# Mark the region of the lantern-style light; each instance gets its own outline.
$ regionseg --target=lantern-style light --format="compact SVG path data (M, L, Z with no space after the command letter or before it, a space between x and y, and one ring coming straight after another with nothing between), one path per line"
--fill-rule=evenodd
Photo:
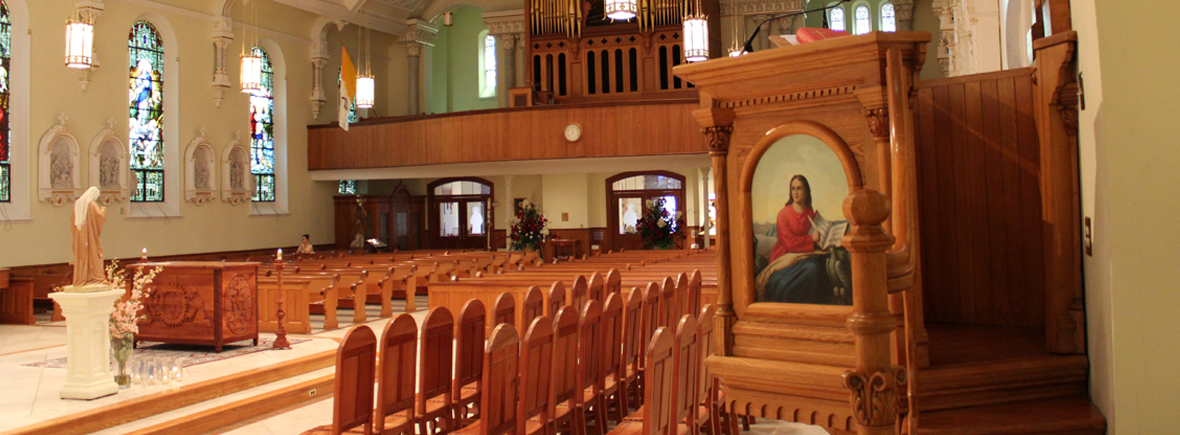
M375 81L373 76L369 75L365 75L357 77L356 90L356 104L358 109L368 109L372 108L375 100Z
M65 62L67 67L81 69L91 68L93 61L92 53L93 45L93 23L88 20L83 20L80 16L72 19L67 23L66 32Z
M638 10L636 0L605 0L604 10L607 18L614 20L628 20L636 17Z
M686 16L683 21L685 59L689 62L698 62L707 60L709 58L708 35L708 23L707 16L702 13L698 12Z
M443 12L443 25L447 27L451 27L454 21L454 17L453 12L449 11Z
M263 93L262 76L262 57L252 52L242 55L241 62L240 80L241 92L252 95L258 95Z

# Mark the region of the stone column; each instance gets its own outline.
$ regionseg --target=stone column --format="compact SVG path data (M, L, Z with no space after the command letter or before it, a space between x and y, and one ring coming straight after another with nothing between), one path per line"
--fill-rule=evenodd
M66 382L60 393L60 398L89 400L117 393L118 387L110 370L110 337L108 323L115 301L126 293L121 289L113 289L108 285L101 285L105 290L89 292L54 292L50 296L61 308L67 324L67 375Z
M438 30L427 22L416 19L411 19L406 21L410 29L403 39L407 46L408 68L408 82L409 92L408 113L412 115L423 113L423 107L428 105L427 101L432 90L430 86L431 82L428 77L424 77L429 68L423 68L422 63L423 58L430 59L430 51L433 47Z
M914 9L913 0L893 0L895 16L898 31L913 31L913 17Z
M310 101L313 119L318 119L322 105L326 103L326 97L323 86L323 69L329 60L325 57L317 57L313 54L311 61L313 68L313 87L310 98Z
M512 10L511 11L493 12L484 13L483 18L484 25L488 28L488 34L496 37L497 51L497 96L500 108L510 106L508 96L509 88L523 86L523 67L520 61L524 54L518 55L517 50L521 49L526 40L524 36L524 10Z
M233 22L232 17L222 16L214 21L212 33L212 40L214 48L214 71L212 83L213 95L216 107L220 107L224 92L232 87L226 69L226 53L234 38L232 26Z
M517 35L513 34L496 35L498 49L500 57L497 60L497 94L499 107L508 107L510 104L508 97L509 90L515 83L515 75Z
M769 41L769 37L771 34L771 22L766 23L761 25L756 41L757 47L753 47L758 51L766 50L774 47ZM756 26L763 21L771 17L771 14L757 14L752 16L754 23L752 23Z

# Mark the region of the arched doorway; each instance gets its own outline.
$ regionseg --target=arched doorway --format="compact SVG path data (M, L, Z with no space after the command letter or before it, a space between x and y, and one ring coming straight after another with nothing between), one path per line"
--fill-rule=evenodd
M685 176L667 171L646 171L621 173L606 180L608 229L611 249L615 251L622 249L642 249L642 240L635 228L635 224L646 210L647 201L656 198L664 198L669 212L673 215L678 211L683 211L685 194Z
M490 245L494 227L492 200L493 196L493 183L485 179L473 177L441 179L428 184L428 202L427 231L433 248L448 249L487 249Z

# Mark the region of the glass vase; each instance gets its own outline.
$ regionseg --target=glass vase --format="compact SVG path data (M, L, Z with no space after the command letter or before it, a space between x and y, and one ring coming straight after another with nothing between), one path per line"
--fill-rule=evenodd
M116 364L116 372L113 378L120 389L127 389L131 384L131 377L127 370L128 366L128 362L131 356L133 348L133 336L129 334L121 338L111 338L111 346Z

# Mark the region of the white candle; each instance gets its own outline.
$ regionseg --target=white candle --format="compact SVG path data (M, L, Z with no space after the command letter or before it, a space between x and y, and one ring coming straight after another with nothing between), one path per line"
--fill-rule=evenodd
M283 254L282 250L280 247L277 252L277 260L282 260Z

